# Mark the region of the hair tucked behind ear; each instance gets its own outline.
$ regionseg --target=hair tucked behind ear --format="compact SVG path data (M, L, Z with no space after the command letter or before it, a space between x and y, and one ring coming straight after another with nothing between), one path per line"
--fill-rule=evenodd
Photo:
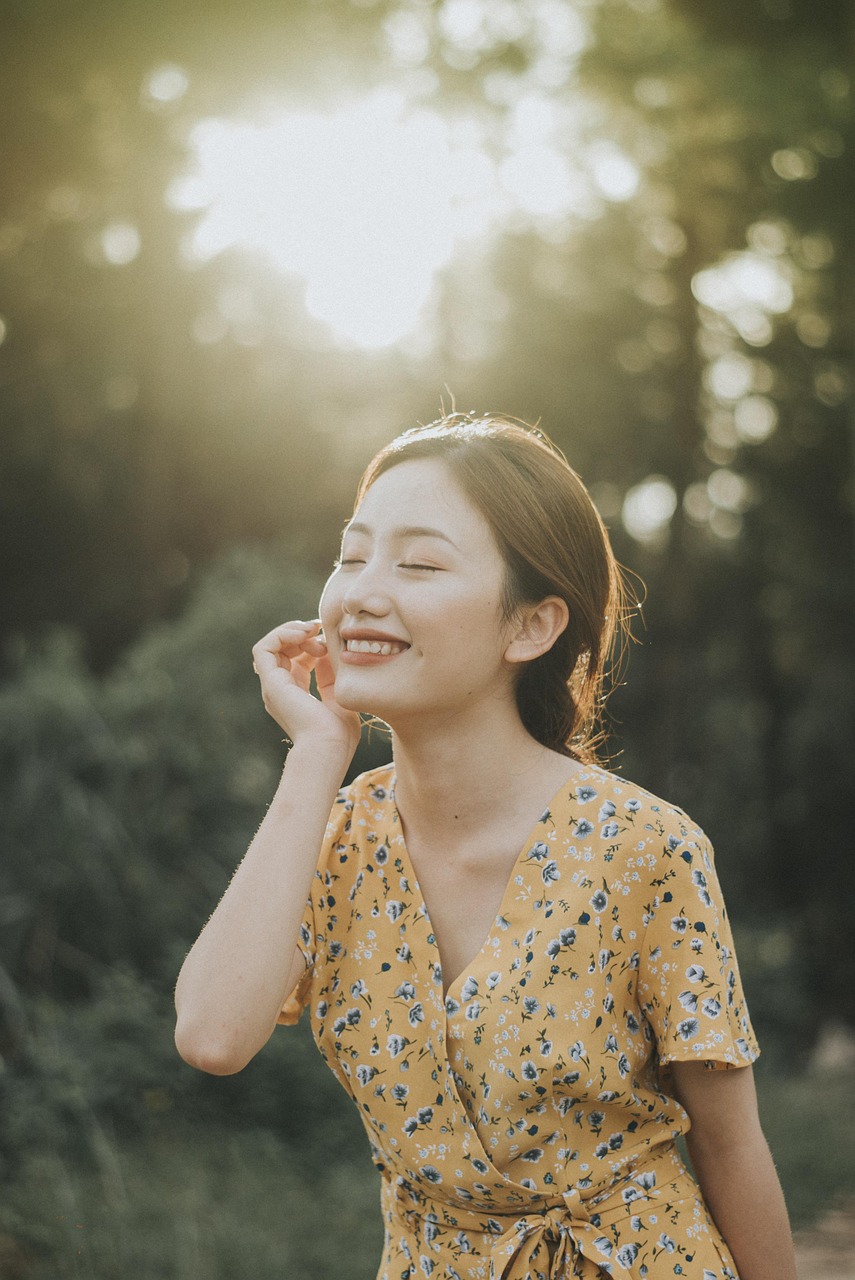
M442 460L490 525L507 567L503 608L506 621L521 607L557 594L567 603L569 624L547 653L524 665L516 684L517 707L526 729L545 746L584 761L594 759L602 740L603 684L617 635L629 637L622 571L615 560L606 529L582 481L552 441L534 428L503 418L454 414L404 433L378 453L363 474L356 504L380 475L402 462L425 458Z

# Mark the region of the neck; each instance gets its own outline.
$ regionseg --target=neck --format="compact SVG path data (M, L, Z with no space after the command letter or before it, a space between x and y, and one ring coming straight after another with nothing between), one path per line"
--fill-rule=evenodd
M396 803L405 825L430 830L433 844L463 840L489 822L496 822L497 810L513 812L517 805L525 806L534 791L546 804L564 780L580 767L575 762L544 746L529 735L514 708L497 708L493 713L450 728L448 722L402 726L393 729L393 745L396 780Z

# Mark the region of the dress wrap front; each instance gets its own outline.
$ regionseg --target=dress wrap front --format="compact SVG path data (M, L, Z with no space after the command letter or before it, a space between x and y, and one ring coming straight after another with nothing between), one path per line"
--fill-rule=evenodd
M377 1280L600 1280L607 1275L636 1280L735 1280L735 1266L674 1143L690 1122L669 1086L669 1062L696 1059L712 1069L746 1066L757 1054L708 840L684 813L615 775L590 765L551 800L516 860L496 919L479 952L444 994L441 964L429 916L401 831L391 766L364 774L340 794L332 815L300 931L307 972L283 1006L280 1021L291 1024L309 1007L314 1038L327 1064L358 1107L380 1177L385 1242Z

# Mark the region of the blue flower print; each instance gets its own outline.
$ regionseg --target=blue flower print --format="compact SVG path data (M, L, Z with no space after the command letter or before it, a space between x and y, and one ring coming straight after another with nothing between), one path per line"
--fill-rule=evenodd
M595 798L598 792L591 786L581 786L576 788L576 797L580 803L586 803Z
M602 805L598 813L598 821L605 822L616 813L616 807L613 801L607 799Z
M689 991L684 991L679 994L678 999L681 1006L688 1012L695 1013L698 1007L698 997L696 993Z
M560 879L560 870L559 872L556 860L549 860L543 867L541 871L542 878L545 884L554 883Z
M709 997L703 1001L701 1008L703 1013L708 1017L712 1019L719 1017L722 1007L721 1003L716 997Z
M579 819L575 825L574 832L577 837L582 837L586 836L592 832L594 828L592 823L586 819Z
M599 890L594 893L590 900L590 904L596 912L600 912L604 911L608 904L608 896L603 890Z
M624 807L627 812L633 814L640 812L642 805L638 799L633 798L626 801Z
M472 999L478 992L478 981L472 977L467 977L461 990L461 995L464 1002Z
M404 908L403 902L396 900L389 900L386 904L385 910L388 917L391 921L397 920L403 912Z
M528 856L535 860L540 861L548 857L549 851L549 846L543 842L537 842L532 847L529 852Z
M628 1270L633 1264L639 1252L639 1246L634 1242L623 1246L619 1249L616 1255L616 1260L621 1267Z
M603 839L610 840L617 836L620 830L619 825L615 822L608 822L601 828L601 835Z
M699 1023L697 1019L693 1018L683 1020L677 1024L677 1032L683 1040L690 1040L695 1038L699 1032Z
M486 983L489 991L493 991L498 985L501 980L501 973L498 971L492 971L487 976Z

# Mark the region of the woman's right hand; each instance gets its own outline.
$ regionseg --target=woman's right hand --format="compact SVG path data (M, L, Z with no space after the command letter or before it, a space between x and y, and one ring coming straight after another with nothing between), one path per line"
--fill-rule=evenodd
M322 741L330 747L340 746L350 760L359 742L360 722L358 714L340 707L334 699L334 676L325 641L320 635L320 621L292 621L277 627L257 642L252 651L253 667L261 682L262 696L266 710L283 729L293 743L308 738ZM310 679L314 671L320 699L311 694Z

